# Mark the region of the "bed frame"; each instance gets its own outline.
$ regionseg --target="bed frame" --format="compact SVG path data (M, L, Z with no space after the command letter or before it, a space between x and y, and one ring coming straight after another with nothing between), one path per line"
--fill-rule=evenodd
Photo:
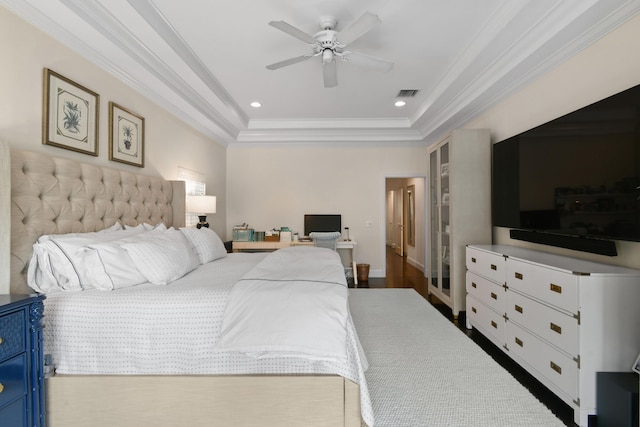
M361 426L359 386L347 379L336 375L262 375L220 376L200 375L182 376L146 375L136 376L116 375L55 375L46 380L46 400L47 422L49 427L94 426L172 426L179 425L200 426L219 425L250 426L254 425ZM0 142L0 176L2 183L11 182L10 203L5 185L0 188L0 253L10 253L10 294L34 293L26 284L26 268L31 256L33 243L43 234L96 231L109 227L117 221L132 226L143 222L178 227L184 226L185 196L184 181L173 181L26 151L10 150L8 144ZM0 275L0 287L8 280ZM10 229L10 240L6 235Z

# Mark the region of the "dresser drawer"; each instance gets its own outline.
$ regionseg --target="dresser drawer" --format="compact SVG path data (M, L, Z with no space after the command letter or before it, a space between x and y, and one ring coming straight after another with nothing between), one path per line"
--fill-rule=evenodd
M505 259L503 255L488 252L473 248L474 247L466 247L466 269L496 282L501 283L505 283Z
M2 407L9 402L27 393L26 386L27 382L26 357L24 353L11 359L7 360L0 364L0 390L0 407Z
M506 312L509 320L516 323L534 333L544 340L559 348L575 358L578 354L578 323L577 319L569 315L532 300L516 292L509 290L506 294Z
M578 314L578 301L577 276L572 274L547 268L513 259L509 259L507 263L507 286L512 289L515 289L524 294L528 295L573 314Z
M25 313L23 309L0 317L0 361L4 360L25 351Z
M505 301L505 289L501 286L491 281L472 272L467 271L466 278L466 287L468 294L483 302L496 312L504 314L506 306Z
M578 396L578 367L576 361L549 345L515 324L508 321L505 328L506 344L512 357L516 356L524 361L545 378L549 382L566 394L570 399L577 400ZM546 382L539 378L544 383Z
M466 314L469 318L473 327L475 327L499 347L502 347L504 343L504 333L505 321L502 315L495 312L483 303L471 296L467 296L466 303Z

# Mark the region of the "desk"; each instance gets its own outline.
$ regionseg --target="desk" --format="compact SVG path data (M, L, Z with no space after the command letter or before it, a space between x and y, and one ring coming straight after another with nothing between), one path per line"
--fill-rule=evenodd
M248 242L244 241L232 241L232 248L233 252L270 252L279 249L292 246L314 246L314 242L306 241L277 242L263 241L256 242L254 241ZM353 253L355 247L357 243L354 241L345 241L344 240L336 242L336 250L340 255L345 271L350 272L356 286L358 284L357 279L356 268Z

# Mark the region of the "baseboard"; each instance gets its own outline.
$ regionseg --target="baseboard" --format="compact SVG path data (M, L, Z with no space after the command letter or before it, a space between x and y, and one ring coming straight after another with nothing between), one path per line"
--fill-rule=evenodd
M424 264L419 263L419 262L412 258L407 256L407 263L418 269L424 273L425 269L425 268Z

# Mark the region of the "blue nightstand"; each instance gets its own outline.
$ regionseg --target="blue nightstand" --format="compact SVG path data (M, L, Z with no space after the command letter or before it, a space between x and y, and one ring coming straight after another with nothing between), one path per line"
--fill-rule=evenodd
M43 340L42 328L43 304L44 296L26 295L0 295L0 424L4 426L45 427Z

